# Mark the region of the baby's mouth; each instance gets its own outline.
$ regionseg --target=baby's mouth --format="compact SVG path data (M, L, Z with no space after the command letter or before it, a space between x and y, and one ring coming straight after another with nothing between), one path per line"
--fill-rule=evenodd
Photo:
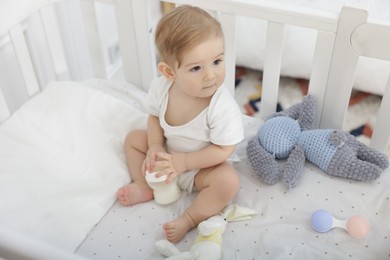
M214 84L210 86L203 87L203 89L209 89L215 87L215 84Z

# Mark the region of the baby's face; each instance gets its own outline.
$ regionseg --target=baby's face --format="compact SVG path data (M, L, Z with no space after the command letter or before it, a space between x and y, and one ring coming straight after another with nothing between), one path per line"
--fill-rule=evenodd
M222 84L225 78L224 46L222 37L217 37L211 38L197 45L183 54L180 68L175 67L175 85L181 88L184 93L192 97L211 97Z

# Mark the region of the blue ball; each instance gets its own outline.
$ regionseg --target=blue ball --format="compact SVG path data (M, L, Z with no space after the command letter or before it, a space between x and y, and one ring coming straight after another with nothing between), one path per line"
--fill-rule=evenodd
M314 212L311 217L311 225L314 230L318 232L325 232L329 231L332 227L333 222L333 218L331 214L328 211L324 210L321 209Z

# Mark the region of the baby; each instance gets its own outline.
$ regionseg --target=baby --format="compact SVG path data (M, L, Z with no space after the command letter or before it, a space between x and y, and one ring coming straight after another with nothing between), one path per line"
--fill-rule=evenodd
M174 243L180 241L188 231L204 220L220 212L235 196L239 188L239 177L233 166L227 161L234 152L236 146L243 138L242 114L235 100L223 84L225 77L224 50L224 38L220 23L204 10L187 5L181 5L162 17L156 29L156 43L160 58L158 69L162 76L152 81L148 96L149 116L147 130L133 130L127 136L125 142L125 152L132 182L120 188L117 192L118 201L123 205L132 205L153 199L153 192L145 180L146 171L152 172L154 168L162 169L156 177L167 175L167 184L178 177L177 182L182 190L189 192L195 191L198 193L191 206L178 218L163 225L166 239Z

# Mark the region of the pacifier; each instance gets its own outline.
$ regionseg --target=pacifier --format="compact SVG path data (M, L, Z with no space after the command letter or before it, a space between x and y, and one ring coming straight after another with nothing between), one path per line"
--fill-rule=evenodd
M360 239L365 237L368 235L370 227L369 223L367 219L361 216L353 216L345 220L336 219L326 210L321 209L314 212L311 217L311 225L314 230L322 233L327 232L333 228L337 227L346 230L349 235L355 238L359 238Z
M146 171L145 179L147 183L153 190L154 198L157 203L163 205L172 203L176 201L180 197L181 193L181 191L177 183L177 178L176 178L169 183L165 183L168 177L167 175L163 175L158 177L156 175L159 171L158 169L152 172Z

